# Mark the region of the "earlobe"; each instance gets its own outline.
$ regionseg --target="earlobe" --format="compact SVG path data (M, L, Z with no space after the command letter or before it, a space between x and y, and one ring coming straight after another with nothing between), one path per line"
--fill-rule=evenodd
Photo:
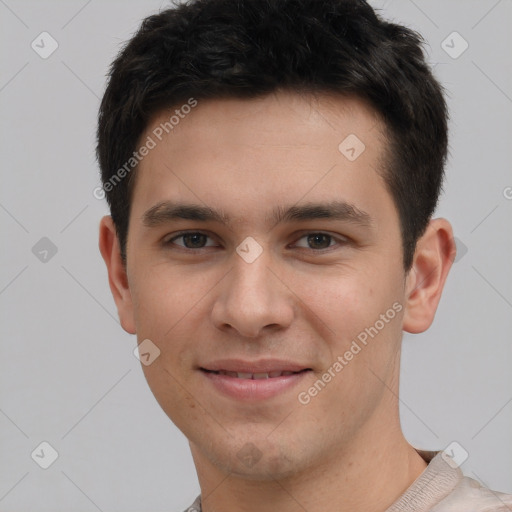
M109 285L117 308L120 321L124 330L131 334L136 334L132 298L125 266L122 261L119 242L114 224L110 216L106 216L101 219L99 230L99 248L106 265L108 273Z
M445 219L440 218L430 221L425 233L418 241L412 266L407 276L406 282L405 311L403 321L403 330L412 333L421 333L428 329L432 323L437 309L448 273L455 258L456 248L450 223Z

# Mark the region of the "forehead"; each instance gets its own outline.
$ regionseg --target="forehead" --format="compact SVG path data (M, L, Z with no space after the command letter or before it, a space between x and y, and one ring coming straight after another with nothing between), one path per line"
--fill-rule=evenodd
M361 99L330 94L312 96L285 92L279 92L257 99L218 99L198 100L193 108L182 108L178 105L157 114L149 124L141 139L141 144L151 139L153 147L141 161L137 170L134 203L141 203L147 207L165 200L191 200L229 211L229 206L245 220L243 211L256 213L264 203L293 203L301 200L330 201L337 196L355 205L356 200L379 192L387 194L380 172L387 146L384 125L373 109Z
M373 137L383 137L386 131L380 116L367 102L358 97L331 93L300 93L280 90L263 97L248 99L229 98L188 100L157 113L148 124L145 135L152 134L159 142L162 137L168 141L182 132L194 130L194 138L208 139L217 141L218 137L230 136L230 142L257 146L258 142L268 145L277 145L276 136L281 141L297 147L302 144L309 146L331 130L334 137L341 137L347 128L354 134L367 138L370 144L374 143ZM188 106L193 102L195 106Z

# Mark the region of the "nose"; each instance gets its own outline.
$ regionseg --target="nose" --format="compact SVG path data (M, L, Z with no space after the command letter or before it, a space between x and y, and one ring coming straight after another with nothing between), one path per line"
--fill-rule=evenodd
M233 258L234 266L222 282L221 289L212 309L212 319L216 327L221 330L236 330L239 335L249 338L257 338L269 332L287 328L291 324L294 314L293 294L287 286L276 265L272 264L268 251L264 251L255 261L249 263L245 261L235 253Z

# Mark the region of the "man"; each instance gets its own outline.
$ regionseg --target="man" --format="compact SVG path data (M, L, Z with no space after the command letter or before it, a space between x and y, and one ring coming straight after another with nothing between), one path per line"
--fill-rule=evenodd
M398 391L402 331L421 333L431 325L456 250L449 221L432 218L440 192L447 149L447 112L442 89L425 63L419 36L405 27L382 21L366 2L351 0L196 0L149 17L113 63L99 115L98 156L111 213L100 222L100 247L123 329L137 336L147 382L164 411L188 438L202 493L190 509L206 512L307 511L510 511L512 497L488 490L462 474L451 453L418 451L405 440L399 422Z

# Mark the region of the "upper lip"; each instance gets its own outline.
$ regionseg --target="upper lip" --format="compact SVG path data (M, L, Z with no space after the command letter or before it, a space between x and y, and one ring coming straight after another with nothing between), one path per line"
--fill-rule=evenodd
M239 359L228 359L224 360L219 360L200 366L201 369L212 371L219 371L221 370L242 373L266 373L278 371L287 371L298 372L303 370L310 369L307 365L297 363L285 360L273 359L264 359L256 361L247 361Z

